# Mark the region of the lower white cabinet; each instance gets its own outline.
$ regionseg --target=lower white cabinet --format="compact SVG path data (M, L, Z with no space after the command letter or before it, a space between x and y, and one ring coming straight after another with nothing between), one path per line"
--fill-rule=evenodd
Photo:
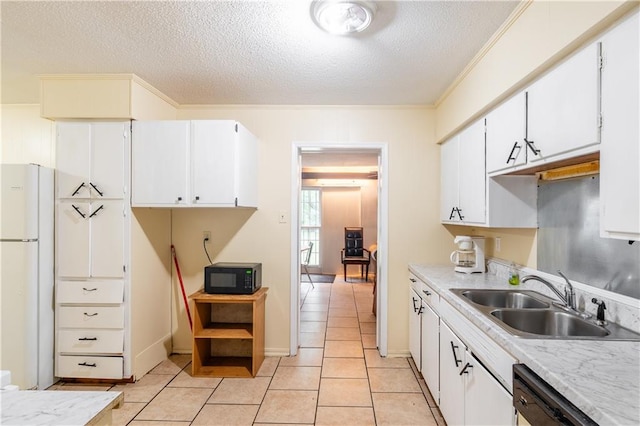
M439 341L439 327L440 319L436 312L423 300L422 305L423 310L421 316L421 372L426 383L436 403L439 403L440 376L439 367L440 361L439 350L440 346Z
M409 341L410 351L419 372L422 369L421 362L421 322L422 300L413 288L410 288L409 305Z
M63 356L58 356L57 363L57 376L62 377L87 378L104 379L121 379L123 368L123 357L119 356L108 357L102 356Z
M515 412L512 402L512 397L488 371L450 328L444 322L440 322L440 400L439 407L448 425L515 425Z

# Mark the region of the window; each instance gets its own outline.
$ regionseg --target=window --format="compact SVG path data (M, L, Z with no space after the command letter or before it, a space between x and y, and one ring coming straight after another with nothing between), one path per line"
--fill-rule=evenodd
M320 189L310 188L303 188L301 193L300 220L300 247L304 248L308 246L309 242L313 242L313 247L309 263L309 266L313 266L320 267L320 261L319 257L320 249L321 209L321 193Z

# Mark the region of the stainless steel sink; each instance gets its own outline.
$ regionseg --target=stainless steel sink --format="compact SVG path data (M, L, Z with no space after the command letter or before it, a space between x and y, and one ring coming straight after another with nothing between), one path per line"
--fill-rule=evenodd
M610 334L606 329L591 322L583 319L575 315L566 312L546 309L536 310L514 310L502 309L492 311L491 315L504 323L510 327L519 331L538 335L553 336L564 336L571 337L575 336L588 337L604 337Z
M545 302L539 297L545 297L541 295L537 297L533 295L534 291L487 289L485 290L470 290L462 291L460 294L475 303L480 305L501 308L527 309L540 308L550 308L550 303Z
M524 338L553 339L612 340L640 341L640 334L613 323L602 325L597 324L594 320L556 305L555 300L535 291L516 289L452 289L450 291L513 336Z

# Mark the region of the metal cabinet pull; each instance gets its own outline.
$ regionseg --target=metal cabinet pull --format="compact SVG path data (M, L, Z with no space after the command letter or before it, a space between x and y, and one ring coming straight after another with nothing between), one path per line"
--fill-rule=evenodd
M465 218L464 217L461 213L461 209L460 208L456 208L458 215L461 221Z
M432 293L431 292L426 290L422 290L423 293L427 296L431 296Z
M534 155L538 156L540 154L540 150L536 148L533 141L530 141L525 138L524 141L531 150L532 151Z
M417 314L420 315L422 314L424 310L424 306L420 306L419 310L418 310Z
M198 196L196 196L195 199L197 201L199 201L200 197Z
M517 147L519 155L521 147L522 146L518 145L517 141L515 141L511 151L506 162L506 164L508 164L512 161L516 162L515 161L517 156L515 157L513 156L516 149Z
M457 208L453 207L450 214L449 219L450 220L454 219L453 218L454 213L456 209Z
M81 188L82 188L86 185L85 184L83 181L75 190L72 194L71 196L73 196L77 195Z
M73 204L72 205L73 208L83 219L87 217L86 216L85 214L81 212L79 208Z
M100 191L94 184L90 182L91 183L89 183L92 188L102 197L104 195L103 192Z
M473 368L473 365L472 365L467 362L465 366L463 368L459 374L461 377L462 375L463 374L467 374L469 373L468 369Z
M455 366L458 367L462 362L462 360L460 360L457 358L456 349L459 347L456 345L454 345L453 341L450 341L451 346L455 363Z
M412 296L413 308L415 313L418 309L416 307L416 302L417 300L413 297Z
M96 337L81 337L83 338L78 338L79 341L96 341L99 339Z
M180 196L178 197L177 198L178 203L180 201L182 201L182 197Z
M416 279L412 278L410 278L410 281L414 283L416 282Z
M97 312L90 314L86 312L84 312L84 315L88 317L93 317L98 315L98 313Z
M519 399L518 403L519 402L521 406L526 407L528 406L528 401L523 397L525 396L520 396Z
M96 291L97 289L98 288L93 288L89 289L84 287L83 288L82 287L83 291L90 292Z
M89 217L90 218L97 214L100 210L104 208L104 205L102 205L96 209Z
M78 363L79 366L96 367L97 367L97 365L96 363L92 363L82 362L83 363Z

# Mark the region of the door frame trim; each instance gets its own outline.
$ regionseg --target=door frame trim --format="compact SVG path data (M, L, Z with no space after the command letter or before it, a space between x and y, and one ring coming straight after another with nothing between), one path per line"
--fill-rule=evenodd
M388 143L382 142L357 143L353 142L302 142L294 141L292 145L291 168L291 205L290 209L291 239L290 259L291 263L290 290L290 356L294 356L298 353L300 321L300 294L299 279L300 275L299 242L299 197L302 185L301 173L302 169L301 157L304 152L316 152L325 150L340 151L358 151L369 150L378 153L378 243L376 283L377 301L376 340L377 347L381 356L387 356L388 350L388 312L387 308L388 295L388 189Z

